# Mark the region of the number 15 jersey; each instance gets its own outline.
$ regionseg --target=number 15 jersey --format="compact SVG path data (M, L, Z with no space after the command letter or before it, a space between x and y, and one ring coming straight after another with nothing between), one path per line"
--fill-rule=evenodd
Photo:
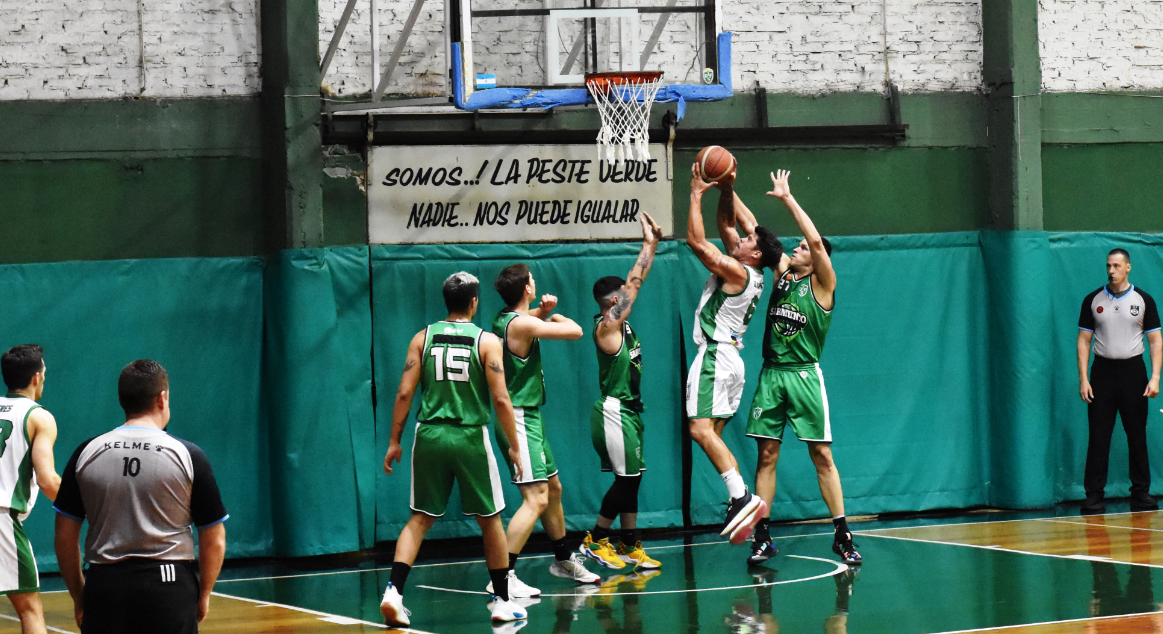
M479 344L483 330L469 322L439 321L426 328L421 364L421 379L422 399L417 419L424 423L470 426L484 426L490 422L490 395L486 376L480 356Z

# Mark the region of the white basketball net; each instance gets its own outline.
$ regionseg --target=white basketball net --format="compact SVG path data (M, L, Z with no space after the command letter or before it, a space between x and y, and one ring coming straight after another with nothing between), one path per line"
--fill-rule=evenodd
M637 159L644 162L650 160L648 131L651 108L660 84L660 79L627 79L623 82L614 83L606 90L602 82L592 80L587 83L591 94L597 105L602 124L597 139L599 161L604 158L615 165L621 160Z

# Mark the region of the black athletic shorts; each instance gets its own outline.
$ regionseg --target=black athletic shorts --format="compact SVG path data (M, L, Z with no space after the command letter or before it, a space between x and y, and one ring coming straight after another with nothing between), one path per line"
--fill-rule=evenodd
M195 561L170 561L136 558L114 564L90 565L86 575L83 596L82 634L196 634L198 630L197 611L199 587Z

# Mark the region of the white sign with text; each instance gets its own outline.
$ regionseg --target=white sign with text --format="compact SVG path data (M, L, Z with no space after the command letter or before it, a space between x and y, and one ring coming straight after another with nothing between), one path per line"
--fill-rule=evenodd
M372 148L368 168L368 212L369 242L374 244L629 239L642 237L638 213L647 212L662 228L666 236L673 233L672 189L666 177L664 145L651 145L652 159L646 162L625 161L615 165L598 159L594 144L577 145L441 146L380 146Z

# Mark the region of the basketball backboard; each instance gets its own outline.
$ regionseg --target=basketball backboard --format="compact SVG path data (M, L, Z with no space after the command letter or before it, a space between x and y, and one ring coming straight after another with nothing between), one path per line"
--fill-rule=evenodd
M652 70L664 72L658 101L722 99L730 95L729 37L720 37L717 0L450 0L449 35L454 99L459 107L471 109L486 107L549 107L586 103L583 75L595 72Z

